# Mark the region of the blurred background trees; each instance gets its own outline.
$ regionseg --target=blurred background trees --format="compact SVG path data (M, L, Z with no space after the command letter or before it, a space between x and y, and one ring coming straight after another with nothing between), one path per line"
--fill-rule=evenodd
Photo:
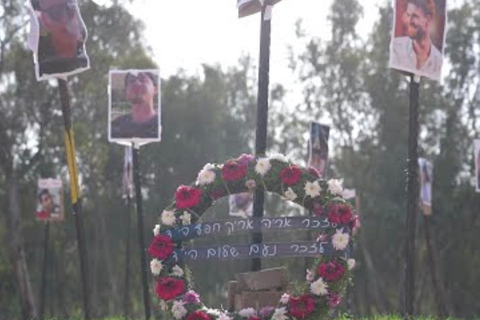
M368 37L361 37L355 31L362 14L361 2L354 0L336 0L330 9L331 40L306 34L298 23L298 41L305 45L291 52L292 76L298 79L304 99L287 105L288 90L272 78L269 126L269 150L284 153L302 165L306 158L306 136L310 122L325 118L332 119L330 177L343 177L345 186L356 189L361 203L362 229L357 238L356 251L357 265L355 283L343 308L359 315L401 311L403 288L403 250L405 237L408 95L407 78L387 68L392 13L389 2L378 8L378 19ZM15 0L0 0L0 237L4 245L0 246L0 320L37 315L42 261L43 224L34 220L37 179L54 176L67 180L60 102L55 82L35 82L31 53L26 49L27 15L25 8ZM480 255L478 240L480 198L472 186L474 166L472 142L479 132L480 80L480 7L477 0L465 0L449 12L445 75L442 86L426 79L421 82L421 125L420 154L434 162L434 203L431 228L441 284L445 289L446 311L457 317L480 315ZM87 43L87 50L93 62L93 69L70 79L76 147L83 189L93 306L96 316L123 314L124 264L127 212L120 190L123 162L123 148L107 142L107 77L109 68L131 68L156 67L142 34L143 26L118 3L102 8L87 0L81 7L91 37ZM235 66L204 65L201 74L193 75L183 71L162 80L162 142L142 147L141 155L147 242L160 210L168 204L177 186L194 181L197 173L206 162L220 162L253 150L256 92L255 59L243 56ZM74 225L69 209L67 192L67 221L51 226L46 314L63 318L81 313L81 289ZM249 262L197 264L193 266L199 290L211 306L225 305L226 284L236 273L248 270ZM417 311L422 314L436 314L440 312L434 298L421 219L419 214L417 286ZM132 225L132 266L130 302L133 315L141 317L142 309L136 226ZM292 259L265 261L265 266L290 265L292 279L303 280L304 264ZM267 211L274 215L283 215L294 209L283 205L274 197L268 201ZM224 199L206 215L210 219L226 218L228 207ZM274 241L287 240L285 234L270 235ZM248 242L247 235L234 240Z

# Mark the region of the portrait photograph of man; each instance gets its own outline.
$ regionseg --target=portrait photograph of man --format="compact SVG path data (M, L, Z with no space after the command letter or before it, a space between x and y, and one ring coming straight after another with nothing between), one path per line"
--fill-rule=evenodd
M321 176L325 178L328 159L328 151L329 153L328 143L330 127L316 122L312 122L310 129L309 152L308 165L318 170Z
M37 221L64 221L63 200L63 186L61 180L53 179L41 179L38 181L37 204L35 215Z
M446 24L446 0L394 0L394 22L390 47L390 54L389 67L391 68L421 76L424 76L439 81L441 77Z
M109 100L109 139L113 142L130 142L134 141L143 142L147 142L160 141L161 131L161 118L160 79L158 70L118 70L114 71L110 71Z
M34 53L35 69L37 80L43 80L58 77L64 77L81 72L89 68L89 59L86 52L85 46L85 42L87 38L87 32L79 10L77 0L31 0L31 21L29 46Z

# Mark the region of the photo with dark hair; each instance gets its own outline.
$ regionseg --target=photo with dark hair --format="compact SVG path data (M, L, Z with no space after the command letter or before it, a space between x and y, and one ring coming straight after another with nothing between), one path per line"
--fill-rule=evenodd
M389 67L391 68L421 76L425 76L438 81L441 77L441 71L443 63L443 55L446 26L446 9L445 0L394 0L394 7L395 12L394 17L395 21L390 46L390 56Z
M63 203L63 188L61 180L53 179L40 179L38 182L37 203L35 215L37 221L60 221L64 220Z
M109 96L110 100L109 113L109 133L110 141L119 142L131 141L135 140L144 142L159 141L161 132L160 119L160 80L158 70L119 70L110 72L110 81Z
M36 76L38 80L43 80L58 77L64 77L81 72L89 68L89 59L86 53L85 44L87 37L87 32L79 10L77 0L30 0L31 8L30 35L29 44L34 54Z

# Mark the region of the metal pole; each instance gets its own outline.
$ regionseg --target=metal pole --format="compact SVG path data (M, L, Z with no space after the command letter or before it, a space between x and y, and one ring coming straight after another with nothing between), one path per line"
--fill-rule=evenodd
M41 286L40 295L40 319L44 319L45 317L45 308L46 286L46 281L47 267L48 249L49 237L50 223L51 222L47 221L45 226L44 233L44 248L42 274Z
M404 316L407 318L414 316L415 274L415 246L416 224L419 199L418 164L418 145L419 125L418 121L419 115L419 84L412 73L410 81L410 103L409 126L408 161L408 184L407 189L408 195L407 216L406 229L407 227L406 252L405 287L405 303Z
M270 45L271 21L270 17L272 0L265 0L263 4L261 16L260 54L259 61L258 89L257 102L257 118L256 129L255 152L256 156L265 155L266 151L266 145L268 117L269 74ZM253 208L253 216L259 218L263 217L264 201L264 191L258 189L255 193ZM256 258L252 260L251 271L257 271L261 270L261 258ZM263 243L263 237L262 232L252 234L252 243Z
M68 165L69 171L73 212L77 236L77 243L79 254L82 283L84 315L85 320L91 320L91 312L89 296L88 260L87 255L85 241L82 210L78 178L74 141L70 109L70 100L66 80L59 79L58 83L61 100L62 114L64 119L65 135L65 141Z
M134 144L133 145L132 155L133 161L133 168L135 191L137 214L137 218L139 241L140 250L141 268L144 301L145 315L145 319L148 320L150 319L150 300L148 286L147 268L145 248L144 232L143 211L142 203L141 184L141 180L139 160L139 146Z
M128 193L127 198L127 219L126 242L126 258L125 265L126 263L125 270L125 283L124 306L124 310L125 318L128 319L130 314L130 307L129 292L130 288L129 284L130 270L130 254L131 220L130 216L131 212L131 197Z

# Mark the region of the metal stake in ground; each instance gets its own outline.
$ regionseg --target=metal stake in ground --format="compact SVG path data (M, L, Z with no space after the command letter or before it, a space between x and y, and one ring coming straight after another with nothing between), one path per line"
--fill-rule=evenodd
M145 319L148 320L150 319L150 300L148 286L147 267L145 249L144 231L143 212L141 189L141 180L139 160L139 146L134 143L132 145L134 183L136 200L137 218L139 241L140 250L141 268L144 301L145 315Z
M91 314L89 294L88 262L86 249L81 200L80 195L74 141L70 108L70 100L66 81L59 79L58 83L61 100L61 104L65 130L65 141L70 181L73 212L77 236L77 243L79 254L82 283L84 315L85 320L91 320Z
M410 317L414 315L414 300L415 288L414 284L415 278L415 246L416 224L419 199L418 164L418 145L419 125L418 121L419 115L419 77L411 75L410 84L409 138L408 149L408 183L407 190L408 194L407 217L406 225L407 229L406 250L405 289L405 302L404 317Z
M271 18L272 0L265 0L263 4L261 16L260 54L259 61L258 89L257 102L257 115L255 152L256 156L265 155L266 151L267 126L268 122L268 106L269 84L269 70L270 48ZM257 190L255 193L253 208L253 217L263 217L264 205L264 191ZM261 258L252 259L251 271L257 271L261 270ZM262 233L254 233L252 236L252 243L262 243L263 239Z
M126 319L130 318L129 317L130 311L130 301L129 292L130 288L129 284L130 272L130 244L131 230L130 232L131 226L131 216L130 218L131 210L131 197L128 193L126 200L127 208L127 219L126 242L126 250L125 273L125 284L124 307L124 314Z
M40 319L44 319L45 315L45 308L46 286L46 282L47 266L48 251L49 237L50 223L48 220L45 225L44 236L44 254L43 258L44 258L42 270L42 276L40 294L40 311L39 315Z

